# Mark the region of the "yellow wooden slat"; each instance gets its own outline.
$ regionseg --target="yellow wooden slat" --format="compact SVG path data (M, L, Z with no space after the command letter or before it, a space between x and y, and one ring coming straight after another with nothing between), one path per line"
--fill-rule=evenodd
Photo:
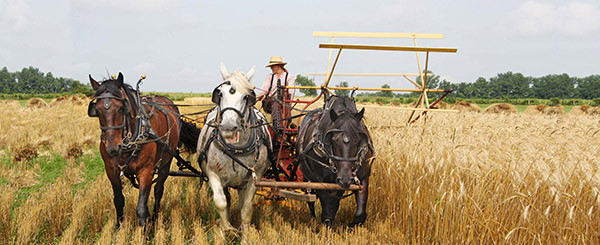
M312 33L314 37L348 37L371 38L409 38L432 39L444 39L444 34L426 33L396 33L374 32L326 32L316 31Z
M330 90L349 90L370 91L382 91L403 92L421 92L424 90L420 89L406 89L384 88L369 88L349 87L326 87ZM291 89L320 89L323 87L313 86L287 86L284 88ZM441 89L426 89L426 92L445 92L445 90Z
M420 74L418 73L336 73L331 76L417 76ZM325 73L306 73L307 76L321 76L326 75ZM432 72L427 74L429 76L433 76Z
M442 48L420 47L414 47L392 46L365 45L340 44L319 44L319 48L342 49L346 49L369 50L392 51L401 51L424 52L439 52L456 53L458 49L454 48Z
M370 105L366 105L358 104L356 109L360 109L360 107L372 108L383 109L393 109L397 110L416 111L423 111L442 112L459 112L458 110L450 109L430 109L424 108L398 107L388 106Z

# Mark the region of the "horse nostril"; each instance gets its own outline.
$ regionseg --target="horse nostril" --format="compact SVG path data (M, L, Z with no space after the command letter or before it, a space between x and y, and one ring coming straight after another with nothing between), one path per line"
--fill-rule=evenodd
M344 185L342 181L342 178L341 177L337 177L336 179L336 183L341 186L343 186Z

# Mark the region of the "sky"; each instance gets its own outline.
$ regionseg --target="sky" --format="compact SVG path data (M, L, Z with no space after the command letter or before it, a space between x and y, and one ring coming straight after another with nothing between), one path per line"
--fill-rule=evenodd
M88 84L88 73L98 80L122 71L127 83L134 84L142 73L147 75L141 91L180 92L209 92L221 82L219 66L222 61L230 71L238 68L245 72L256 64L257 70L252 81L259 88L270 70L265 67L271 56L282 56L291 74L322 73L326 70L329 50L318 48L319 43L329 43L331 38L312 36L313 31L425 33L443 33L444 39L418 39L418 46L458 48L458 53L430 53L429 70L451 82L473 82L479 77L489 78L501 73L511 71L534 77L566 73L572 76L583 77L600 73L600 0L558 1L475 0L437 1L428 0L372 1L339 0L321 1L305 0L297 1L110 0L0 0L0 67L6 67L12 72L32 66L56 76L69 77ZM419 71L415 53L382 51L344 50L335 70L341 73L415 73ZM332 85L347 80L351 86L378 87L386 83L395 88L413 88L403 77L332 77ZM337 38L334 43L409 46L415 45L411 39ZM318 85L323 82L323 77L313 77Z

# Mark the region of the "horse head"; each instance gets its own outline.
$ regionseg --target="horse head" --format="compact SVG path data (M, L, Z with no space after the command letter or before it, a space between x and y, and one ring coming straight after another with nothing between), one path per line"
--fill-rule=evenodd
M336 179L336 183L342 187L347 188L352 184L358 184L357 173L366 155L370 149L370 139L367 130L361 122L364 115L364 107L360 112L344 111L339 114L333 107L328 114L332 122L326 131L323 140L324 145L328 152L331 163L335 168Z
M113 157L117 155L123 144L124 131L126 122L126 117L131 110L126 93L126 86L123 81L123 76L120 72L118 77L107 80L100 83L94 80L90 74L89 79L95 94L93 99L88 106L88 116L93 117L98 117L102 131L102 140L108 153Z
M224 82L214 89L212 96L212 102L217 104L218 113L217 124L224 137L229 140L238 137L238 132L244 128L249 110L256 103L256 96L251 85L250 81L255 71L255 65L247 73L243 73L237 70L229 74L224 64L221 62L221 73Z

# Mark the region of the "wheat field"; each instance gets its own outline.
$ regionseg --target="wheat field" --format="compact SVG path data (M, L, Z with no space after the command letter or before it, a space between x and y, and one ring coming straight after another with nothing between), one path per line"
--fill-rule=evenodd
M374 141L377 157L372 170L367 222L361 227L349 228L354 209L354 198L343 199L334 229L326 229L310 216L306 204L294 203L290 206L266 203L262 197L255 197L253 227L246 232L222 232L217 225L218 213L212 202L209 188L199 180L174 176L167 180L159 218L151 228L144 230L138 227L135 211L138 190L125 184L125 221L120 229L115 229L115 213L110 185L105 175L97 148L100 132L97 119L87 117L86 106L64 105L49 108L27 109L14 105L0 104L0 239L0 244L56 243L61 244L223 244L238 243L261 244L405 244L409 243L422 244L598 244L600 231L600 160L600 117L585 115L553 115L454 113L436 113L410 126L407 122L410 112L367 107L365 119ZM233 210L233 225L239 225L239 213ZM208 98L185 102L187 103L208 103ZM237 206L237 197L233 191L233 207ZM185 108L190 113L198 108Z

